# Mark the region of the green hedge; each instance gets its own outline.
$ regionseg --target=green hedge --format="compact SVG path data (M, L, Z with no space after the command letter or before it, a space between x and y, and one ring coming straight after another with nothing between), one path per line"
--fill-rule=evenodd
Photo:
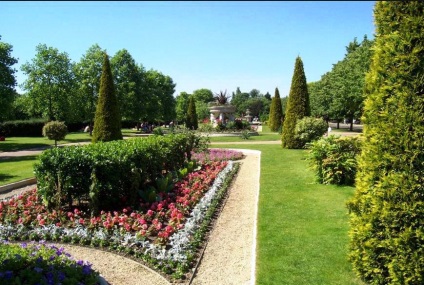
M0 135L4 135L8 137L42 137L42 130L44 125L47 121L44 119L34 119L30 120L26 120L6 121L0 124Z
M183 168L192 150L198 147L200 140L195 138L195 134L189 133L187 134L176 134L165 136L154 136L147 138L141 138L92 144L83 146L72 146L60 148L55 148L44 151L40 156L39 161L35 166L35 171L37 182L38 192L45 204L49 209L73 205L77 201L88 201L88 207L94 214L101 210L119 209L120 206L136 205L138 201L139 191L145 189L157 179L167 172L176 171Z
M360 152L361 146L361 139L358 137L340 137L332 135L328 137L324 137L319 140L312 142L309 149L308 158L312 167L315 171L317 180L319 183L326 184L349 185L354 185L357 168L357 156Z

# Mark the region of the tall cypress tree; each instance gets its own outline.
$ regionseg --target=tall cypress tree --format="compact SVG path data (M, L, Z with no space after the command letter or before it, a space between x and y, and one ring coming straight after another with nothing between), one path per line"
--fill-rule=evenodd
M301 119L306 116L310 116L310 111L309 96L307 86L306 77L304 72L303 63L299 55L296 59L295 64L294 73L292 78L291 87L289 95L285 117L283 125L282 143L282 147L291 149L296 148L302 148L302 143L298 141L295 137L295 129L297 120Z
M364 128L364 141L358 164L358 171L356 179L356 189L354 197L348 204L351 218L350 243L350 258L356 271L367 284L424 284L424 60L424 1L376 1L374 15L376 25L375 50L370 69L365 79L365 101L363 118Z
M269 123L269 127L271 131L277 131L281 128L282 120L282 107L281 100L278 88L276 88L274 97L272 99L270 108Z
M100 81L99 95L95 115L92 142L118 140L122 139L121 126L121 118L117 98L115 94L115 89L108 55L105 52Z
M187 114L186 127L193 130L197 130L198 126L198 119L196 109L195 101L193 96L190 96L188 104Z

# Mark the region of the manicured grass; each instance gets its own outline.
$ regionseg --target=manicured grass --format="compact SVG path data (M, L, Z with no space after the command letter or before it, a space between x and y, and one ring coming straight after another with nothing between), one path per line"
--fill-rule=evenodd
M248 140L242 138L238 136L231 136L225 137L226 136L219 137L221 136L216 137L210 136L210 141L213 142L235 142L264 141L277 141L281 139L281 136L277 133L259 133L259 135L255 136L250 136Z
M354 187L341 187L316 184L314 178L314 174L308 167L304 150L292 150L282 149L280 145L212 145L212 147L254 149L262 151L261 160L260 192L258 216L258 237L256 267L257 265L256 284L318 284L327 285L338 284L342 285L355 284L364 284L356 278L351 266L347 259L348 229L348 218L345 203L353 194Z
M44 137L7 137L5 141L0 141L0 152L16 151L21 150L25 150L34 148L54 146L54 140L50 140ZM77 132L75 133L69 133L65 138L65 140L58 141L58 145L63 144L79 142L88 142L92 140L88 133Z
M15 157L4 159L0 159L0 186L19 181L29 178L34 177L33 168L34 163L38 160L38 155L30 155L32 156Z

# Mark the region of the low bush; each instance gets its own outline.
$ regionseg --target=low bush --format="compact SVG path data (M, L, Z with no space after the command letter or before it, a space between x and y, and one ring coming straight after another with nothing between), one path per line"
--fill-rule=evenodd
M351 185L354 185L357 168L357 162L356 158L360 151L361 143L361 139L358 137L338 137L331 135L332 136L322 138L311 143L308 158L312 167L316 174L317 182L324 184Z
M305 147L309 143L320 138L324 135L327 130L327 123L323 119L319 118L308 117L304 117L296 122L295 133L295 139L299 141L301 145L301 147Z

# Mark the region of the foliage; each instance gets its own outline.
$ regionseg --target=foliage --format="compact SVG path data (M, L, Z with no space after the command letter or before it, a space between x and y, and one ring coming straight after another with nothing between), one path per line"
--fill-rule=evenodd
M309 97L303 65L303 63L300 57L297 57L296 59L294 72L292 80L290 92L288 100L282 132L282 147L291 149L296 148L301 148L302 144L295 136L295 131L297 120L301 119L306 116L310 115Z
M134 206L137 202L138 190L148 188L150 182L155 180L164 172L175 171L183 166L186 158L190 159L191 151L202 147L202 139L196 139L194 134L188 133L127 140L113 141L112 142L50 149L43 152L34 168L38 187L38 194L42 197L45 205L50 209L61 207L81 201L81 197L90 197L88 204L95 213L100 209L104 210L124 204Z
M262 121L263 116L268 115L270 110L271 100L268 99L263 95L256 89L252 89L249 93L241 92L239 87L238 87L235 94L233 91L231 102L232 106L236 107L236 115L240 117L244 116L248 108L250 113L253 117L258 116Z
M228 103L229 96L226 95L227 91L224 92L220 91L220 93L215 93L216 96L214 98L217 104L220 105L224 105Z
M153 130L153 134L156 135L163 136L165 134L163 128L161 127L155 127Z
M36 48L37 53L31 64L28 62L21 66L21 70L28 76L22 87L26 90L28 95L31 99L31 109L33 115L40 114L49 120L74 121L74 110L70 108L72 100L75 99L75 78L73 70L73 64L65 51L61 53L56 49L40 43Z
M170 76L165 75L158 71L154 70L149 70L145 72L145 82L146 86L145 90L147 97L144 102L139 102L146 105L146 113L144 118L141 119L144 121L150 121L169 122L175 119L176 115L176 101L174 97L175 88L176 84L175 84Z
M194 97L196 102L200 102L207 103L214 101L214 99L215 99L211 90L204 88L200 89L198 89L194 91L193 92L193 97Z
M324 135L327 130L327 123L323 119L319 118L305 117L297 121L295 129L295 139L299 141L301 146L304 147L309 143L315 140L319 139Z
M77 95L78 101L74 106L73 111L79 113L80 120L89 122L90 125L93 126L95 112L96 110L96 104L98 99L100 86L100 80L102 72L102 66L104 59L104 55L105 51L97 44L93 44L82 57L79 62L75 64L74 70L77 82Z
M68 132L67 126L66 126L64 122L54 121L52 121L45 124L42 130L43 136L55 141L55 146L57 146L57 141L62 140L64 139Z
M310 144L310 148L308 152L308 157L311 167L315 171L317 182L324 184L353 185L357 169L357 157L361 149L361 140L357 137L338 137L331 135L328 137L324 137L319 140L314 141Z
M102 73L100 80L100 87L99 96L96 109L92 141L95 143L101 141L103 142L122 139L121 126L121 119L119 107L115 93L115 89L108 56L105 52Z
M45 244L44 242L36 243L36 242L16 244L11 244L7 242L3 242L0 246L0 282L3 284L25 284L29 285L42 284L98 284L99 273L92 269L90 263L80 260L76 260L62 248L58 248L54 246Z
M185 92L181 92L176 98L176 117L177 121L185 124L186 122L187 115L188 105L189 98L191 95Z
M12 109L12 105L14 100L16 96L15 92L16 80L14 74L17 71L11 67L19 61L16 58L12 57L13 46L7 43L0 41L0 122L7 120L10 116L10 112ZM1 35L0 38L1 41Z
M272 99L269 116L268 125L270 129L270 130L274 132L279 130L282 124L282 116L283 116L281 100L278 88L276 88L274 97Z
M351 131L353 127L353 119L361 117L363 106L363 102L364 98L363 93L365 79L365 75L369 68L373 51L372 47L375 41L369 41L365 35L363 41L359 43L354 39L346 49L348 52L342 60L333 65L332 70L322 75L320 81L308 83L308 89L310 93L311 107L311 115L340 120L345 118L351 120Z
M250 138L250 134L248 130L243 130L240 135L241 138L245 140L248 140Z
M42 130L45 123L46 123L44 119L32 119L30 120L25 120L7 121L0 124L0 134L7 136L14 137L42 137Z
M116 94L120 109L121 115L123 120L128 120L139 121L147 116L146 103L148 99L145 90L145 72L142 66L138 66L133 58L125 48L117 52L111 59L110 63L114 77L114 83L116 90Z
M195 100L193 96L189 97L187 113L186 122L186 126L188 129L195 130L198 128L198 119L196 109Z
M423 147L424 131L423 118L424 108L424 37L422 31L424 27L424 2L418 1L376 1L374 15L376 26L375 49L369 73L366 74L364 113L362 119L364 126L364 144L359 158L355 197L347 204L350 211L350 259L356 272L368 284L424 284L424 233L423 229L424 155Z

